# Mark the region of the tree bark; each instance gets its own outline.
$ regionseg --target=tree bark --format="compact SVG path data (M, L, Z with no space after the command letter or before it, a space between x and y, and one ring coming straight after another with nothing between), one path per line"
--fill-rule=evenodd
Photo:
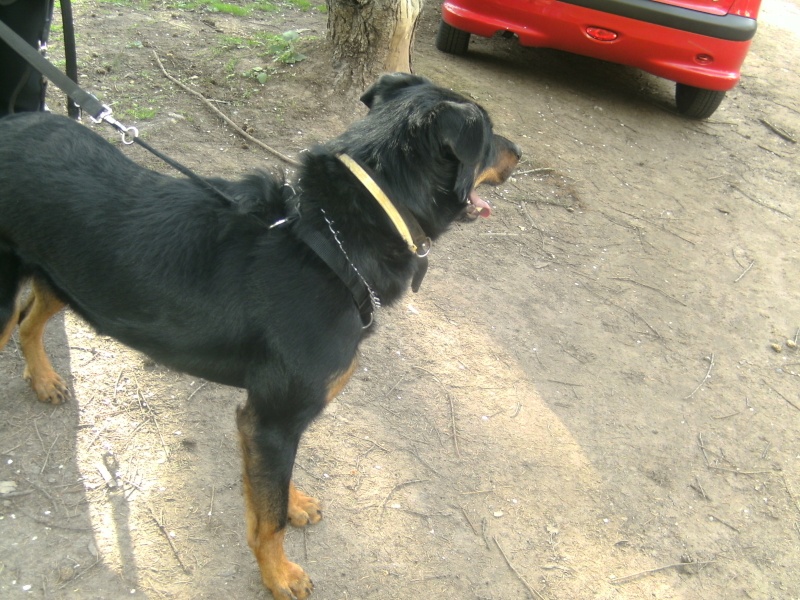
M327 0L328 14L328 37L333 49L333 66L337 73L337 83L338 87L363 89L373 82L381 73L400 71L411 72L411 50L414 33L421 11L423 0Z

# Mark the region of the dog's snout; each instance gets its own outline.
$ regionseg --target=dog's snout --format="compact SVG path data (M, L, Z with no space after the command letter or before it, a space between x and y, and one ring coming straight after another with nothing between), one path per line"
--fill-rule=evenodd
M496 142L496 146L500 152L506 151L512 153L518 161L522 156L522 149L515 143L501 135L495 134Z

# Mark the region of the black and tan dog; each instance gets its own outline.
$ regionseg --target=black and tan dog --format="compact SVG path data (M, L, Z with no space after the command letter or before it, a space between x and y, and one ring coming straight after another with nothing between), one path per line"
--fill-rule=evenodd
M299 492L290 481L301 433L345 384L354 368L357 347L369 328L374 308L394 302L422 272L428 245L471 205L485 212L489 206L474 193L476 184L504 182L519 160L519 148L494 132L486 112L473 102L417 76L398 74L384 76L361 97L370 113L337 138L306 153L293 186L260 173L235 182L212 178L205 184L167 176L139 167L96 134L69 119L45 114L18 115L0 119L0 349L17 326L26 364L25 375L41 401L57 404L68 398L68 388L45 356L42 337L45 322L66 304L98 330L177 370L247 390L247 403L236 411L242 449L248 542L258 561L264 583L276 598L307 598L313 586L303 570L286 559L282 545L287 522L300 527L322 518L318 501ZM33 292L25 303L19 300L21 286L30 279Z

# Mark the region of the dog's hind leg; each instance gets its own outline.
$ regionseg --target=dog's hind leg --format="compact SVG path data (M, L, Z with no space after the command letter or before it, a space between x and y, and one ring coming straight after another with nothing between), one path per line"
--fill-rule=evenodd
M299 492L289 483L300 434L292 431L292 425L267 423L258 413L250 396L246 405L237 409L237 422L242 450L244 466L243 482L246 513L246 523L248 543L257 559L263 583L270 591L276 600L305 600L313 590L313 584L308 576L300 566L287 560L283 546L289 515L290 494L296 502Z
M4 348L14 331L19 321L20 309L18 299L21 283L20 263L17 257L10 252L0 249L0 351Z
M20 323L20 343L26 363L24 376L41 401L56 404L63 402L70 396L66 383L54 370L45 352L43 341L44 332L47 321L64 307L64 303L56 297L48 285L38 278L34 278L32 284L32 298L28 307L23 311L24 315Z

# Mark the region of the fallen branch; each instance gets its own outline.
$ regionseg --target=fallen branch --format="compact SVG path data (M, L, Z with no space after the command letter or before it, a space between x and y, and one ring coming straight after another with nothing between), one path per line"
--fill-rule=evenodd
M158 65L164 76L187 92L197 97L208 107L221 118L241 136L247 140L259 146L280 160L292 166L297 167L301 166L300 162L285 155L255 138L241 128L226 115L212 104L207 98L197 91L190 88L168 73L162 63L157 53L154 50L153 53Z

